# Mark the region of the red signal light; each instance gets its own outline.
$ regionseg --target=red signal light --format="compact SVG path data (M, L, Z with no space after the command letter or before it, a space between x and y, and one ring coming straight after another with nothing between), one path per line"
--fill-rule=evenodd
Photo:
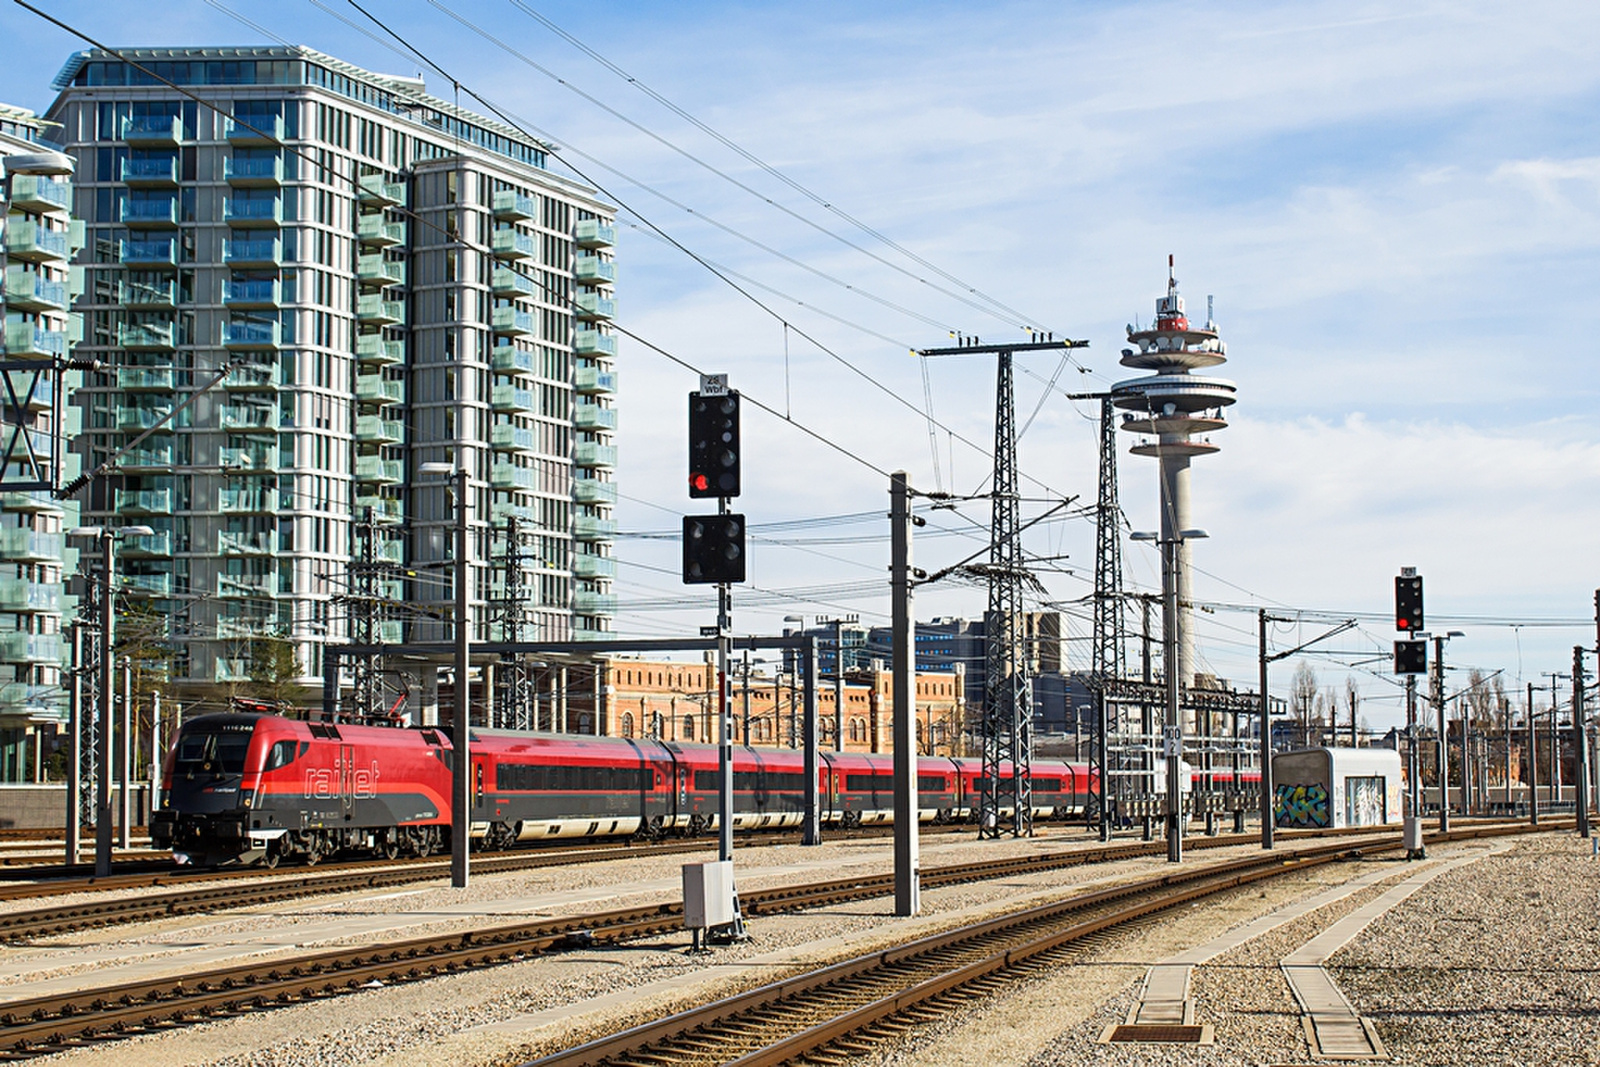
M706 492L710 487L709 478L704 474L697 472L691 472L690 477L690 483L691 491L696 492Z

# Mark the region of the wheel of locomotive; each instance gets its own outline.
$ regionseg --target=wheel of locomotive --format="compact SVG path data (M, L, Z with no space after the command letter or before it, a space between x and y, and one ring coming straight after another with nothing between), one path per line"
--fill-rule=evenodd
M658 814L650 817L645 828L645 835L652 841L660 840L666 836L667 830L664 816Z
M281 854L277 840L273 840L268 844L261 861L262 865L269 869L275 869L279 864L281 860Z
M395 831L390 830L385 832L377 844L375 850L380 857L386 860L393 860L397 858L400 848Z
M689 836L699 836L706 832L709 826L709 820L704 816L698 813L690 816L690 819L687 832Z

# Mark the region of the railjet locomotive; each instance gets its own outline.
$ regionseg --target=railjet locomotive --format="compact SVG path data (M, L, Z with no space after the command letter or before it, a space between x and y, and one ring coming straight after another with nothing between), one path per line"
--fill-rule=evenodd
M172 850L179 862L206 865L296 860L309 864L335 852L424 856L449 846L452 745L448 729L381 727L310 722L253 712L200 716L185 723L165 762L158 806L149 823L155 847ZM702 832L715 827L720 777L716 746L629 739L577 738L474 728L471 735L472 834L476 848L502 849L519 841ZM739 748L734 753L734 825L738 830L798 826L804 817L804 755L797 750ZM822 753L818 763L819 815L824 824L849 827L892 820L892 756ZM918 776L920 819L929 823L969 820L983 786L978 759L920 758ZM1095 793L1085 764L1035 760L1031 773L1036 818L1081 815Z

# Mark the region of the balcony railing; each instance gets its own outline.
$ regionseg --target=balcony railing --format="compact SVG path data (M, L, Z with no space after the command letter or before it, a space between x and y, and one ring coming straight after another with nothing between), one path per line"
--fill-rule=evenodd
M604 395L615 394L617 387L617 376L615 371L588 367L576 368L574 379L575 388L578 393L592 395Z
M401 341L387 340L376 334L366 334L358 337L356 341L356 354L359 361L366 364L386 365L400 363L404 357L404 347Z
M537 202L533 198L511 190L500 190L493 193L492 210L495 217L502 220L515 221L534 220L538 214Z
M173 509L173 490L169 488L160 489L130 490L117 489L115 493L116 510L121 513L160 514L170 514Z
M253 227L274 228L282 225L282 208L281 201L278 197L245 199L235 197L224 200L223 221L235 227Z
M534 297L539 290L531 279L505 267L497 267L492 274L491 288L496 296L507 297L525 296Z
M590 478L583 478L572 481L572 497L575 502L586 504L615 504L618 499L618 488L615 482L606 482Z
M224 177L228 184L237 187L275 187L282 184L284 171L283 160L277 157L265 157L263 158L230 158L224 160Z
M173 448L170 441L165 444L135 449L123 454L117 465L125 470L158 470L173 467Z
M498 451L532 453L537 451L537 436L533 429L504 424L491 427L491 447Z
M404 434L404 423L400 420L384 419L376 415L357 415L355 436L357 441L364 444L390 444L402 441Z
M614 468L617 462L617 447L612 445L604 445L592 442L579 442L574 445L574 462L576 466L586 468Z
M171 596L172 588L172 575L164 573L150 573L146 574L124 574L121 579L123 591L130 594L164 598Z
M399 262L386 260L381 253L369 253L359 257L357 265L357 279L366 288L376 287L380 288L392 285L404 285L406 276L405 265Z
M501 412L525 414L533 414L536 410L536 401L533 391L508 385L495 385L491 393L491 404L494 410Z
M248 446L225 447L219 450L219 464L227 470L272 471L278 467L280 454L276 445L257 444Z
M274 430L278 427L279 415L277 407L272 404L232 404L221 407L218 419L219 427L225 430L240 432Z
M265 349L276 348L280 342L280 324L276 322L231 322L223 324L222 342L224 347L235 350L248 349Z
M274 366L250 365L233 366L223 382L223 389L232 392L251 392L274 391L278 388L277 371Z
M581 248L590 248L609 247L615 245L616 233L614 224L595 220L584 220L576 223L574 234L575 243Z
M67 286L64 282L51 280L18 265L7 268L4 275L4 292L7 309L15 311L63 311L68 302Z
M371 509L374 520L381 523L390 524L403 522L404 514L400 500L388 498L373 494L357 494L355 501L355 511L358 518L364 516L367 509Z
M615 318L616 302L614 298L602 296L594 292L581 292L576 295L574 302L577 317L581 319L607 321Z
M125 324L119 327L118 338L120 347L139 350L172 350L175 346L175 326L169 324Z
M511 260L537 257L538 247L534 238L530 235L508 228L501 228L494 231L492 238L492 254L498 258Z
M272 554L276 551L275 538L273 534L257 531L233 531L223 530L218 532L217 550L220 555L248 555L255 556Z
M403 183L388 181L381 175L364 175L357 182L357 197L360 202L367 205L387 207L404 204L406 200L406 191Z
M122 281L119 286L119 299L122 304L132 306L166 308L174 306L176 302L176 281L169 278L133 281L129 280Z
M238 119L228 119L225 129L225 136L231 143L250 145L270 144L283 141L285 129L283 116L279 115L253 115Z
M71 252L69 236L67 232L51 230L34 221L23 222L11 220L5 230L5 248L8 255L18 259L40 262L64 260L70 258Z
M238 308L269 308L280 304L280 282L275 279L260 279L256 280L231 280L225 283L223 302L226 306Z
M532 375L536 373L534 353L524 350L518 349L508 344L502 344L495 347L492 354L491 367L497 372L511 374Z
M267 238L246 240L225 240L223 247L223 260L226 265L247 268L273 268L281 266L281 244L277 238Z
M573 558L572 569L574 576L581 578L594 579L615 578L617 570L615 559L608 557L578 554Z
M118 549L119 556L147 558L169 557L172 553L172 535L170 531L157 531L146 535L122 536Z
M573 595L573 610L579 614L594 615L598 614L613 615L617 610L617 597L613 594L605 594L576 589Z
M61 560L64 549L64 535L59 532L45 532L15 527L0 528L0 559L9 562L36 562Z
M580 254L574 259L574 276L580 284L591 285L606 285L613 284L615 280L615 264L598 256Z
M219 506L225 512L251 513L276 511L277 491L258 485L224 487L219 493Z
M595 404L579 402L574 407L574 425L580 429L612 431L617 430L617 413L615 409L605 408Z
M71 210L71 186L69 182L43 175L18 174L13 177L10 192L10 202L13 207L40 212Z
M122 406L117 409L117 425L120 430L144 430L154 428L158 425L172 425L161 421L172 415L172 404L161 404L149 405L131 404Z
M0 661L15 663L29 662L60 663L62 656L61 634L34 634L17 632L0 635Z
M357 317L363 324L380 326L397 324L405 320L404 302L384 300L379 294L368 294L358 298Z
M179 177L178 160L174 157L135 159L127 158L122 161L120 171L121 181L132 187L175 187L178 183Z
M579 329L575 331L573 347L575 352L582 355L593 355L613 357L617 354L617 342L615 337L590 329Z
M496 307L492 314L492 328L497 333L507 335L528 335L535 332L535 321L531 313L510 307Z
M65 332L43 329L30 322L12 322L5 325L6 354L15 358L37 358L64 357L67 349L67 337Z
M398 460L388 460L373 456L357 456L355 467L355 479L359 482L386 484L398 484L403 481L403 463Z
M404 401L404 386L402 382L385 379L377 374L358 374L356 381L356 393L358 400L367 403L396 404Z
M490 485L495 489L532 491L536 484L536 472L530 468L522 468L510 464L496 463L491 469Z
M370 214L359 217L357 225L357 239L361 244L386 247L401 244L404 240L404 223L386 221L381 214Z
M574 516L573 521L574 537L582 541L590 541L609 540L615 537L617 526L615 520L590 516Z
M185 130L181 119L175 116L168 117L156 116L127 117L122 121L121 133L122 139L131 143L156 144L175 146L184 139Z
M172 367L118 367L117 372L117 383L119 388L125 391L149 391L170 392L174 385L174 371Z
M122 223L130 228L170 228L178 225L178 205L175 197L157 200L126 200L121 205L120 219Z
M277 579L274 574L230 574L224 573L217 576L216 592L219 597L230 598L270 598L276 593Z

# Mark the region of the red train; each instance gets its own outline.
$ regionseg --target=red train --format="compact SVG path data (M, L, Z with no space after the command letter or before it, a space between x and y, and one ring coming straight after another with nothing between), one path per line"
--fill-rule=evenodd
M252 712L201 716L185 723L165 762L159 803L150 823L154 846L172 850L181 863L277 862L294 857L310 864L335 851L425 855L448 846L452 744L446 730L323 724ZM504 848L520 840L705 831L716 825L719 777L716 747L643 740L558 737L481 729L472 732L472 834L480 847ZM804 755L796 750L740 748L734 752L735 828L798 826L804 817ZM819 813L824 824L847 826L889 822L892 817L892 756L822 753L818 763ZM933 823L969 819L982 786L980 760L922 757L918 769L920 819ZM1035 817L1066 818L1083 813L1094 792L1086 765L1036 760L1031 771Z

